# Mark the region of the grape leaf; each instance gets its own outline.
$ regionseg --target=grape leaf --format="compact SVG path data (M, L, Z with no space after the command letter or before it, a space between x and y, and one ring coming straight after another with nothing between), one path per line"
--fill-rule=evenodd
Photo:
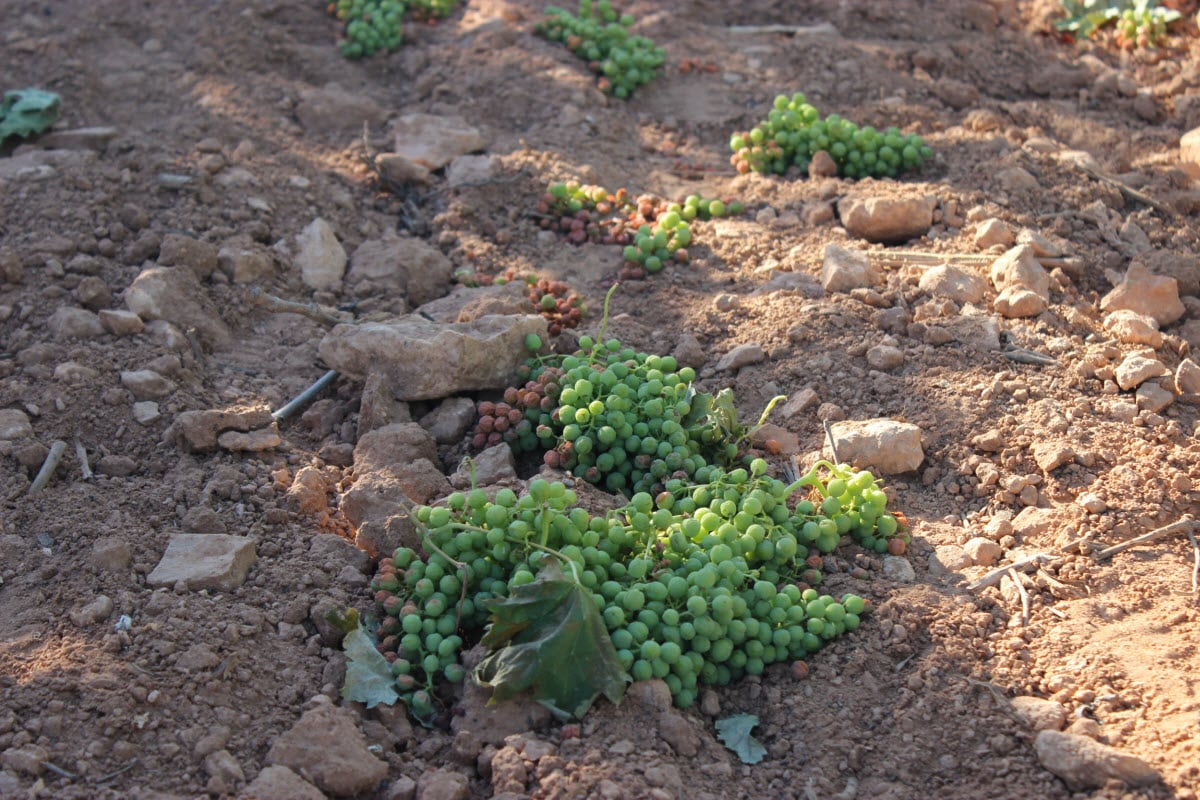
M36 89L6 91L0 105L0 142L11 136L25 137L46 130L58 119L60 107L60 98L57 94Z
M347 658L346 675L341 697L348 700L365 703L369 709L379 704L394 705L399 698L389 664L377 650L369 635L360 627L347 634L342 642Z
M530 689L534 698L558 717L581 719L598 695L603 694L615 704L620 702L629 678L621 666L591 592L563 573L556 560L547 559L534 581L514 589L508 598L497 598L487 602L493 620L481 643L493 651L474 668L473 677L479 685L493 688L493 704Z
M734 752L744 764L753 764L761 762L766 754L766 748L750 733L759 722L758 716L751 714L739 714L716 721L715 726L719 737L724 745Z

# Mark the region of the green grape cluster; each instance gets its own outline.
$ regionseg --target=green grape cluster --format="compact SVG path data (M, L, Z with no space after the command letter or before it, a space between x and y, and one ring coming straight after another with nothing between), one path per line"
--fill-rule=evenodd
M932 151L919 135L905 135L892 126L881 132L870 126L861 128L835 114L822 119L819 113L800 92L789 98L780 94L767 118L749 131L736 133L731 137L732 163L739 173L758 172L782 174L795 167L805 174L814 155L821 150L827 152L838 166L839 175L854 179L868 177L895 177L903 171L915 169L932 156Z
M329 5L329 12L345 23L345 39L340 42L340 49L345 57L355 59L370 56L381 50L392 50L398 48L402 39L402 21L405 11L405 4L399 0L337 0Z
M390 663L398 692L417 718L427 722L435 713L437 682L464 680L459 657L465 641L487 625L487 600L507 596L514 588L532 582L545 552L571 563L578 583L593 594L621 665L636 680L663 678L679 707L691 706L703 684L724 684L774 663L805 658L837 635L856 629L869 604L853 594L835 598L819 593L821 554L832 551L847 533L864 541L884 542L903 537L895 516L886 512L886 498L870 474L839 467L823 478L830 465L820 465L791 485L767 475L767 462L757 458L746 468L727 470L709 465L697 469L694 482L671 477L657 495L636 492L627 506L599 517L575 506L576 493L562 484L534 478L522 497L504 488L491 501L481 489L451 494L442 506L420 506L413 514L423 532L422 555L404 546L382 562L372 584L380 617L378 649Z
M1158 7L1156 3L1142 1L1122 10L1116 22L1117 42L1125 49L1141 48L1142 49L1155 48L1163 44L1167 37L1167 24L1180 17L1179 11Z
M647 38L629 34L628 29L635 20L628 14L618 16L608 0L580 0L578 16L555 6L547 7L545 19L538 25L537 32L548 39L563 43L575 54L589 63L589 68L600 75L598 86L605 92L623 99L628 97L639 87L651 81L665 60L665 52Z
M570 471L577 477L626 495L655 488L675 472L688 477L707 462L701 443L685 426L691 407L693 368L679 367L673 357L650 355L623 347L616 338L600 343L587 336L580 338L580 352L562 359L556 390L548 393L559 403L552 413L540 412L535 429L547 465Z

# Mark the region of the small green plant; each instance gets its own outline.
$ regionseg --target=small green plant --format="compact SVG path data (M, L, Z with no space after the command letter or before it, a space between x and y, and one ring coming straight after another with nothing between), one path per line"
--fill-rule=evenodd
M339 45L344 56L353 59L368 57L382 50L390 51L399 47L403 37L403 21L406 13L418 19L434 19L444 17L453 11L457 0L410 0L406 3L401 0L334 0L327 5L328 12L345 23L344 38Z
M1077 38L1090 38L1107 26L1114 25L1116 29L1116 43L1124 49L1145 48L1156 48L1166 40L1166 26L1182 17L1179 11L1161 6L1157 0L1061 0L1067 16L1055 23L1055 29Z
M563 43L576 55L588 62L590 69L600 75L598 84L602 91L622 99L627 98L639 87L651 81L665 60L665 52L647 38L629 34L628 29L635 20L628 14L618 15L608 0L581 0L578 16L557 7L547 7L545 20L537 27L538 33L551 40Z
M730 161L740 173L757 172L783 174L794 166L805 173L813 157L822 150L828 153L837 165L839 175L854 179L866 177L894 177L903 171L915 169L932 156L932 151L919 135L905 135L893 126L881 132L870 126L861 128L834 113L823 119L801 92L790 97L778 95L767 118L749 131L732 134L730 144L733 154Z

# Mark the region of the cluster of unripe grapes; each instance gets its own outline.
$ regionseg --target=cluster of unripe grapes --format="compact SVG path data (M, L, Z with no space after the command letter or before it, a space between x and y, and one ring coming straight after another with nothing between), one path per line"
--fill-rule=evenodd
M822 557L853 536L869 550L883 552L906 536L871 474L822 464L790 486L768 475L768 463L758 458L742 468L703 467L687 480L670 477L656 494L635 492L626 507L595 516L576 506L576 493L561 483L532 479L524 496L503 488L491 501L482 489L454 493L440 504L415 509L424 554L403 546L382 561L372 584L380 620L378 648L390 664L398 692L417 718L426 721L436 714L438 683L462 681L466 675L458 659L464 641L487 625L489 603L536 579L539 561L547 551L571 565L572 580L593 599L617 661L634 680L664 679L678 707L692 706L702 685L723 685L777 663L803 660L843 633L857 629L871 605L861 597L850 593L837 598L820 592ZM558 662L555 670L576 671L583 665Z
M689 257L686 248L693 239L689 223L696 219L704 220L742 213L743 205L739 202L728 202L691 195L676 204L648 194L633 198L624 187L612 193L602 187L570 181L552 184L540 199L535 209L545 230L557 229L571 244L591 243L621 245L625 262L620 273L620 279L642 278L648 273L657 273L669 262L688 263Z
M1123 49L1148 48L1156 48L1164 42L1167 36L1166 24L1180 17L1179 12L1157 7L1152 4L1139 4L1135 7L1124 9L1117 20L1116 41Z
M551 40L563 43L577 56L588 62L589 69L599 74L598 86L604 92L623 99L629 97L634 90L652 80L665 60L665 52L647 38L629 34L628 29L635 20L628 14L618 15L608 0L580 0L578 16L553 6L547 8L545 18L537 27L538 33Z
M329 12L345 23L345 38L340 43L341 52L345 57L354 59L371 56L380 50L392 50L398 48L402 39L402 21L406 5L400 0L337 0L329 5Z
M732 163L739 173L755 172L783 174L793 167L805 174L815 154L823 150L831 156L841 176L854 179L866 177L895 177L903 171L915 169L932 156L932 151L919 135L905 135L892 126L881 132L870 126L861 128L833 113L823 119L801 92L789 97L781 95L776 98L767 118L749 131L736 133L731 137Z
M338 45L344 57L355 59L372 56L381 50L394 50L400 46L403 36L403 19L407 11L422 19L432 19L444 17L453 11L457 0L334 0L327 5L328 12L345 23L344 38Z
M551 280L544 278L537 278L527 283L527 297L534 302L542 316L548 320L548 333L552 336L557 336L565 329L577 327L583 318L584 310L581 298L564 282Z

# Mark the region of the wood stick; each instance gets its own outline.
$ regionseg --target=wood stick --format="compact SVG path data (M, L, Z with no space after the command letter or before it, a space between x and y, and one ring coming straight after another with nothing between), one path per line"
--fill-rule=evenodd
M822 421L823 426L833 459L833 463L838 464L842 463L838 455L834 439L831 428L831 424L828 419Z
M1055 366L1058 364L1057 360L1050 356L1038 352L1020 348L1015 348L1000 352L1003 356L1015 362L1038 366Z
M1015 585L1021 599L1022 607L1022 627L1027 627L1029 622L1030 612L1030 600L1029 595L1022 582L1019 575L1011 565L1005 574Z
M33 495L40 491L48 484L67 449L67 442L60 440L55 440L52 444L49 452L39 472L30 486L27 495Z
M1059 560L1045 553L1040 553L998 568L986 574L968 586L969 591L977 591L996 584L1011 570L1023 571L1034 565L1049 564Z
M1157 539L1165 536L1185 531L1192 532L1197 525L1197 521L1189 517L1185 518L1136 537L1125 542L1112 546L1100 551L1095 557L1099 560L1107 558L1131 548Z
M881 250L879 251L865 251L865 255L872 260L884 263L901 264L935 264L947 262L954 262L981 265L991 264L999 257L987 254L943 253L899 250ZM1038 262L1048 269L1063 265L1068 260L1064 257L1046 257L1037 257Z
M1192 593L1194 597L1200 595L1200 546L1193 531L1189 529L1188 536L1193 549L1193 567L1191 579L1192 583Z
M1168 216L1174 216L1174 209L1137 190L1119 180L1102 174L1082 163L1072 162L1071 166L1096 180L1118 189L1122 194L1131 199L1149 206Z
M81 467L82 479L86 481L92 479L93 473L89 464L86 449L77 436L74 441L75 454L80 462Z
M93 780L97 785L107 783L132 769L138 763L138 759L134 758L125 766L118 769L103 776L99 777Z
M349 321L338 316L334 311L312 303L299 303L282 299L264 292L258 286L250 288L249 297L252 303L274 313L295 313L309 318L323 325L330 327Z

